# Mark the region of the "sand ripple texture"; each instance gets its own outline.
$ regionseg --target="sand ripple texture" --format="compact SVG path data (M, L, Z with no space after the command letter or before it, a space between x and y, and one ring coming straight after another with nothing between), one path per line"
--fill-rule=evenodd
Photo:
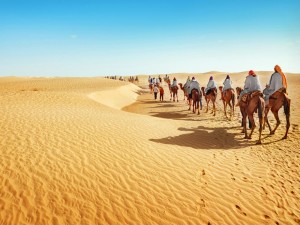
M279 141L285 129L281 126L277 135L271 137L264 135L264 146L253 146L254 141L246 141L241 137L238 119L228 122L220 112L216 117L202 112L200 116L196 116L187 111L185 102L181 100L178 104L171 102L161 103L153 101L152 95L132 84L100 78L9 78L0 78L0 224L249 224L300 224L299 199L300 195L299 166L299 116L292 121L291 134L287 141ZM124 111L120 109L134 102L138 97L138 101ZM299 113L299 108L293 107L293 114ZM182 80L187 76L176 74ZM299 87L299 82L292 87Z

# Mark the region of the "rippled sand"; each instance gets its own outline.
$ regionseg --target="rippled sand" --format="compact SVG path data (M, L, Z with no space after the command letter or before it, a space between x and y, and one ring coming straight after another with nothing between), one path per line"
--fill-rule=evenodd
M288 140L281 141L286 124L281 110L282 123L274 136L269 136L266 129L263 133L263 145L256 146L257 131L252 140L244 140L240 126L240 117L237 108L233 121L228 121L224 116L219 99L216 118L202 110L199 116L188 111L181 90L178 103L169 101L167 88L164 83L167 102L154 101L147 88L146 76L140 76L140 87L128 83L102 78L19 78L9 77L0 79L0 224L255 224L300 224L300 193L300 140L300 108L297 104L300 100L300 83L299 74L288 74L289 94L292 100L291 125ZM231 74L235 85L243 86L245 73ZM201 85L206 85L208 79L211 74L196 74ZM261 72L262 84L266 83L271 72ZM188 74L173 74L180 82L184 82ZM219 84L225 78L225 74L221 73L214 76ZM273 115L271 121L274 126Z

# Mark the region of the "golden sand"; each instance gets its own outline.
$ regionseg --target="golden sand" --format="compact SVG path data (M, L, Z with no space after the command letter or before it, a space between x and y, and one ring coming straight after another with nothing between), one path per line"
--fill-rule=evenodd
M9 77L0 79L0 224L256 224L300 224L300 151L300 132L299 128L300 116L300 83L299 74L287 74L289 85L289 95L292 100L290 133L287 140L281 140L285 130L284 110L280 110L281 125L275 135L269 137L267 129L263 131L262 139L263 145L256 146L257 129L252 140L244 140L240 128L241 116L237 107L233 121L228 121L224 115L221 101L218 100L217 113L215 117L203 110L199 116L189 112L180 90L178 103L169 101L167 86L165 86L165 102L154 101L147 88L147 76L140 76L140 88L130 83L101 78L19 78ZM235 85L243 86L246 73L230 74ZM196 77L202 86L206 85L210 74L189 74ZM262 85L268 81L271 72L260 72ZM173 74L179 82L184 82L188 74ZM215 77L219 85L225 77L225 73L218 73ZM273 127L275 122L274 117L270 114L270 120Z

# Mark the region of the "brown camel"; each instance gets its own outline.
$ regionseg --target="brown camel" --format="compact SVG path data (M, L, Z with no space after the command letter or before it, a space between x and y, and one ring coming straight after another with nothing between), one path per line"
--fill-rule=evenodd
M200 107L202 111L202 94L200 90L200 94L197 89L193 89L192 92L193 108L193 113L196 113L197 108L198 110L198 116L200 113Z
M170 87L171 90L170 95L170 99L171 101L173 96L173 100L175 103L175 95L177 99L177 103L178 101L178 86L177 85L175 86Z
M282 89L275 92L275 93L270 96L268 106L266 106L265 115L265 121L267 124L269 128L270 134L273 135L280 124L279 115L278 117L278 112L282 106L284 107L284 111L286 118L286 131L284 137L281 139L286 139L290 125L290 106L291 100L290 100L285 92L285 89ZM277 122L275 128L272 130L267 117L269 110L271 110Z
M150 83L149 85L150 93L151 95L153 92L153 88L154 88L153 84Z
M134 80L136 84L139 84L139 80L137 76L136 76L135 80Z
M222 98L223 103L224 107L224 112L226 119L227 117L227 105L229 105L230 109L230 120L231 120L233 115L234 115L235 98L235 94L234 89L228 89L223 92L223 88L222 86L219 86L219 91L220 89L221 95L223 93Z
M183 91L184 101L186 96L188 100L188 96L187 92L184 87L182 83L178 83L178 85L181 87L179 88Z
M216 114L216 108L215 104L217 97L217 89L215 88L210 89L208 94L206 96L205 89L204 87L201 87L202 93L205 98L207 105L206 114L208 111L208 106L210 101L212 101L213 107L212 112L214 117Z
M259 128L259 138L256 144L261 144L261 135L263 127L265 112L265 102L260 91L255 91L253 92L247 93L243 95L242 99L239 103L239 105L243 118L242 117L243 130L245 133L245 139L251 139L254 130L256 126L255 124L254 117L254 112L258 111L259 123L260 127ZM249 120L249 121L251 125L251 130L249 136L247 133L246 120L248 116ZM237 92L238 96L239 96L242 90L244 90L239 87L236 88Z

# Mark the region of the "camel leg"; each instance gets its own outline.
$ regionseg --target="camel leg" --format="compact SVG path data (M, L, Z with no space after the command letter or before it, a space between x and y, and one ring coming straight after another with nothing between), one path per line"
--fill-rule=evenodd
M178 93L176 93L177 103L178 101Z
M286 115L286 131L284 137L281 139L286 139L287 137L288 132L290 125L290 115Z
M202 110L202 99L200 97L200 106L201 108L200 109Z
M213 116L217 115L216 114L216 109L215 102L213 102Z
M287 100L288 108L287 112L285 109L286 121L286 131L284 137L281 139L286 139L287 137L288 132L290 125L290 107L291 101L288 97L286 100Z
M271 129L268 119L269 108L267 106L265 109L265 115L264 119L263 130L265 129L265 124L267 123L268 126L271 133Z
M271 127L267 116L265 116L265 122L267 123L270 133L271 135L272 133L272 128Z
M248 115L249 120L251 124L251 129L248 139L251 139L253 132L256 126L255 123L254 119L253 114L252 115Z
M228 104L230 108L230 116L229 120L231 121L233 116L233 108L230 102L228 102Z
M278 115L278 111L272 111L272 113L273 113L277 123L276 124L275 129L274 127L274 131L273 129L270 134L275 134L275 132L280 124L280 120Z
M207 101L207 105L206 114L208 112L208 108L209 100Z
M188 110L192 109L191 108L191 99L188 99L189 109Z
M244 114L242 120L243 128L242 133L245 133L244 139L248 139L247 131L246 120L247 116L245 115Z
M196 113L196 102L193 102L193 113Z
M290 115L286 115L286 132L283 138L281 139L286 139L287 137L288 132L290 125Z
M227 119L226 107L226 104L224 100L223 100L224 114Z
M263 125L264 115L261 115L263 116L259 118L259 140L255 143L257 144L261 144L261 135L263 127Z

